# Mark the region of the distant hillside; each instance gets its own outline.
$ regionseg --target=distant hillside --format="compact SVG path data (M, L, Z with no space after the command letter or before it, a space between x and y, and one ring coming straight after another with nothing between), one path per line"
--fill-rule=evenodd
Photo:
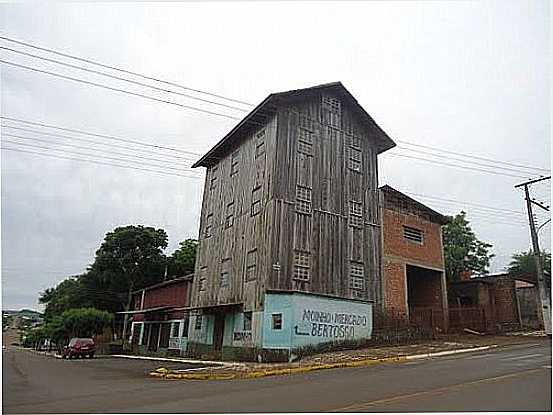
M2 313L5 316L14 316L24 317L32 319L41 319L43 318L43 314L39 312L29 309L23 309L19 310L3 310Z

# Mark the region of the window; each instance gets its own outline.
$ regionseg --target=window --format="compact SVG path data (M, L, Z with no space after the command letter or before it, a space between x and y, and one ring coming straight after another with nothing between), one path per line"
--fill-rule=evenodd
M365 280L364 275L364 267L362 263L353 263L353 261L350 265L350 288L354 290L364 290L364 284Z
M312 155L312 145L308 143L302 141L298 141L298 145L297 147L298 153L308 155Z
M255 249L253 250L252 250L247 253L246 266L246 281L252 281L256 279L257 277L257 250Z
M348 167L352 170L359 172L361 171L361 151L357 149L353 148L350 148L349 166Z
M237 173L238 173L239 161L239 151L236 151L232 154L231 159L231 170L230 174L231 176Z
M230 258L226 258L222 260L222 270L220 276L220 287L226 287L229 285L230 273L230 269L231 263Z
M299 120L299 124L301 128L307 131L314 131L314 123L313 119L310 118L309 115L304 114L300 114Z
M312 202L311 199L311 188L306 187L298 185L296 189L296 211L302 213L311 213Z
M313 154L312 147L313 141L311 132L301 127L299 130L297 147L298 153L309 155Z
M202 324L203 316L201 315L197 315L195 321L195 330L201 330L202 328Z
M207 270L207 266L206 268L205 266L200 269L200 275L198 281L198 291L204 291L206 288L206 282Z
M294 251L294 271L293 278L298 280L305 281L309 281L310 277L310 253L303 251Z
M233 226L234 220L234 202L230 202L227 206L227 209L225 223L225 228L228 228Z
M255 154L256 158L261 156L265 154L265 130L263 130L256 134L256 152Z
M362 227L363 225L363 206L361 202L351 201L350 202L350 212L349 210L350 215L349 220L350 218L350 226L358 227Z
M210 190L214 190L216 188L217 184L217 174L218 168L219 167L216 166L212 167L210 185Z
M251 331L252 329L252 312L244 312L243 317L243 330L246 331Z
M340 122L341 106L341 102L336 98L329 96L322 96L322 102L323 116L326 123L332 126L339 126Z
M180 326L180 322L173 322L172 324L172 328L171 337L181 337L179 336Z
M204 231L204 236L207 238L211 236L212 236L213 218L213 214L208 214L206 218L206 223Z
M359 148L361 147L360 142L360 138L358 137L352 136L348 136L349 140L349 145L354 148Z
M404 234L404 238L410 241L415 242L419 244L423 244L423 232L422 230L406 226L403 227Z
M330 185L330 181L328 178L324 178L322 179L321 180L321 209L324 210L329 210L329 203Z
M282 314L280 313L275 313L277 314L272 314L272 329L275 330L281 330L282 328Z
M259 186L253 190L252 195L251 216L254 216L261 212L261 202L262 188L263 187Z

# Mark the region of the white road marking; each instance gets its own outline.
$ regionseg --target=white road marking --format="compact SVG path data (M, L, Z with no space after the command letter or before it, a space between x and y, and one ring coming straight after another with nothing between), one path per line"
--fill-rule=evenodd
M544 355L542 354L532 354L528 355L518 356L507 358L500 359L503 360L514 360L527 359L535 357L544 357Z
M491 356L493 355L491 354L488 353L488 354L479 355L465 358L468 360L484 358Z

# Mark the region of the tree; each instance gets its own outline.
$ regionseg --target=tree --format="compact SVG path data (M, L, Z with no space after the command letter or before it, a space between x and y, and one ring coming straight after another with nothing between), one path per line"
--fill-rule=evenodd
M514 277L528 275L537 278L537 273L536 260L532 251L530 251L517 253L513 254L511 261L506 269L507 273ZM551 287L551 254L544 251L541 254L544 271L544 275L547 288Z
M107 292L126 293L126 299L123 307L126 312L130 309L133 291L161 281L164 275L166 260L163 250L167 247L167 233L162 229L156 229L152 227L130 225L123 227L119 227L106 234L105 239L96 253L95 260L89 270L91 281L96 287ZM125 335L128 318L125 313L123 331Z
M494 256L488 252L492 245L481 241L476 237L465 217L466 213L462 211L454 217L450 217L450 222L442 228L446 274L449 281L458 281L462 272L469 271L477 275L481 275L486 274L490 261Z
M92 306L90 298L84 290L78 276L74 276L66 279L53 288L49 288L40 294L38 303L45 304L45 312L44 314L45 320L50 320L53 316L61 314L64 311L73 308Z
M194 239L187 239L179 243L180 247L168 258L168 275L174 275L183 276L194 272L196 258L196 254L198 245L198 241Z

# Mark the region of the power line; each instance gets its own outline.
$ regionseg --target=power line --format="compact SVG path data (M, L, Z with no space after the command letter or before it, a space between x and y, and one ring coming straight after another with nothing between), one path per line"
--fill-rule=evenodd
M117 167L130 169L135 170L157 173L170 176L190 178L195 179L199 178L195 176L190 176L162 171L149 169L139 168L139 167L103 162L95 160L84 159L71 157L60 156L56 155L18 149L2 146L0 149L5 150L31 154L60 159L78 161L90 163Z
M235 120L239 120L239 118L225 114L199 108L167 100L161 99L138 93L93 82L48 71L42 70L40 69L3 60L0 60L0 63L40 73L46 74L63 79L64 79L113 91L124 93L135 96L154 101L165 103L200 112Z
M127 146L111 143L107 143L90 139L83 138L51 133L48 132L12 126L1 124L2 129L13 129L21 131L30 132L34 134L38 134L43 135L70 140L85 142L108 147L122 148L122 149L135 151L140 152L147 152L147 154L152 154L161 156L165 157L169 157L187 161L195 161L195 158L180 156L174 154L156 153L149 149L144 149L134 148ZM175 162L175 160L166 160L164 161Z
M168 89L161 88L140 82L98 71L86 68L76 65L69 64L61 61L44 57L5 47L0 47L1 49L37 59L43 60L64 66L111 78L156 90L182 96L191 99L240 111L247 112L245 109L201 98Z
M416 196L430 199L434 199L442 201L450 202L463 203L467 205L471 205L483 208L504 212L514 213L524 215L524 212L503 208L499 208L488 205L462 201L453 199L442 198L434 196L431 196L413 192L404 191L403 193Z
M171 167L136 161L129 160L116 157L102 156L95 154L76 152L61 149L57 149L49 147L40 146L32 144L27 144L9 140L2 140L2 143L14 144L20 146L36 148L45 150L56 151L65 154L90 157L97 157L101 159L105 159L118 161L122 161L128 163L140 163L147 166L164 169L174 170L178 172L189 172L187 170ZM184 176L187 177L196 178L201 179L201 176L194 175L190 176Z
M481 163L460 158L457 158L425 151L419 150L398 146L397 149L404 150L417 153L428 155L449 160L459 161L459 162L472 164L477 166L488 167L499 169L512 172L526 174L526 175L531 174L530 172L511 168L498 166L489 164ZM389 154L395 154L394 152Z
M525 169L536 170L545 172L549 172L550 170L542 168L513 163L494 159L477 156L470 154L466 154L449 150L445 150L435 147L423 145L401 140L395 140L396 142L404 144L428 149L449 154L458 155L465 157L486 161L494 163L499 163L507 165L514 167L527 168Z
M474 171L482 172L495 175L511 177L516 178L525 178L527 177L507 173L503 173L489 170L481 169L473 167L465 166L433 160L419 157L395 153L391 154L383 154L393 157L401 157L418 160L424 161L440 165L444 165L450 167L457 168Z
M132 139L118 137L90 132L64 127L57 126L38 122L28 121L12 117L0 116L0 119L3 119L16 122L49 128L70 132L93 136L101 138L134 144L143 146L147 147L151 147L160 149L173 151L196 156L201 156L201 154L172 147L157 145L139 141Z
M83 146L67 143L62 143L52 142L51 140L47 140L31 137L26 137L10 134L3 133L3 136L5 136L25 140L36 141L59 146L63 146L76 148L81 149L104 152L104 149L95 148L88 146ZM133 157L149 161L154 161L164 163L171 163L171 161L167 160L137 155L120 152L116 152L112 150L109 154L121 155L127 157ZM194 174L194 172L188 169L177 169L183 171L189 171ZM136 160L128 160L134 162L141 162ZM166 168L172 168L171 166Z
M20 41L4 36L0 36L0 39L17 44L51 53L68 58L80 61L113 70L162 83L195 92L242 104L250 106L254 106L253 104L243 101L226 97L225 96L189 87L172 82L123 69L118 67L106 65L92 60L79 57L47 48Z

